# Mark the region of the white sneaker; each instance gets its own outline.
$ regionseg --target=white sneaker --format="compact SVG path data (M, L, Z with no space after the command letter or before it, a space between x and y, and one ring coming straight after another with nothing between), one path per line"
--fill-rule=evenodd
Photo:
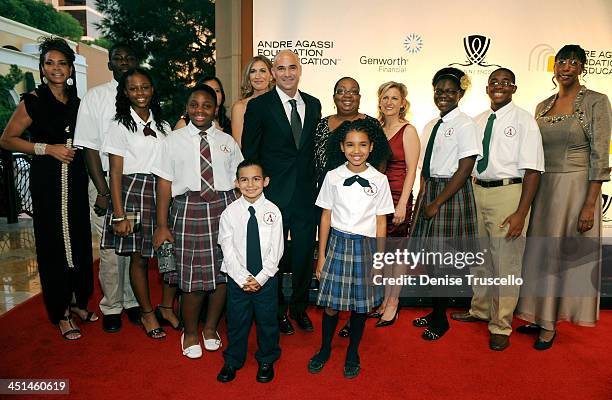
M182 354L187 357L191 359L196 359L201 358L203 354L202 349L199 343L195 345L189 346L186 350L183 345L184 339L184 332L181 336L181 344Z
M215 333L217 337L216 339L206 339L204 336L204 332L202 332L202 334L204 341L204 346L207 351L217 351L222 345L221 339L217 331Z

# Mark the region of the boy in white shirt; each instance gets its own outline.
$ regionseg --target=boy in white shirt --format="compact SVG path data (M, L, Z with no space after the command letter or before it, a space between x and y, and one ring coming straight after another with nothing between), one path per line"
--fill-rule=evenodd
M263 190L269 183L269 177L265 176L262 166L255 161L245 160L238 165L236 176L236 186L243 196L227 207L221 216L218 242L221 246L224 257L221 271L228 273L227 294L227 332L229 344L224 353L225 364L216 379L221 382L229 382L235 378L235 371L243 366L246 358L249 331L254 317L257 330L257 337L259 348L255 356L259 365L256 378L258 382L270 382L274 376L273 364L280 356L279 338L280 334L278 322L276 317L278 308L277 295L278 278L276 276L278 265L284 250L282 216L278 207L264 197Z
M533 115L512 103L512 96L516 91L515 74L507 68L499 68L490 74L486 90L491 100L491 107L475 118L483 148L483 157L475 165L472 174L474 178L474 193L476 205L479 237L486 239L489 257L485 264L472 266L469 272L480 278L506 277L511 275L517 278L521 278L522 262L530 208L538 186L540 175L544 170L544 156L540 131ZM513 313L518 301L519 285L501 287L487 286L473 286L474 293L469 312L452 313L451 318L464 322L488 321L490 335L489 346L491 350L501 351L508 347Z

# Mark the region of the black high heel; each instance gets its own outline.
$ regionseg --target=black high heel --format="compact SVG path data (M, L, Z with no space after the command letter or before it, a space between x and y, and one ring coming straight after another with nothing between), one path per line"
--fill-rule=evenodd
M398 306L395 313L394 317L390 320L382 320L382 315L375 325L375 327L384 327L393 325L399 318L400 306Z
M146 334L149 338L157 340L161 339L165 339L166 335L164 330L160 327L151 329L147 331L147 329L143 321L144 315L149 314L154 312L154 310L149 310L151 311L142 311L142 313L141 320L143 329L144 329Z
M421 317L415 318L412 322L413 326L418 327L427 327L430 325L432 317L432 313L431 313Z
M179 320L178 326L174 326L170 321L163 317L163 315L160 309L160 308L172 310L173 312L173 307L158 305L156 309L155 310L155 315L160 325L169 326L178 331L182 330L183 326L181 321Z
M535 342L533 347L537 350L546 350L551 348L556 337L556 331L555 331L552 337L549 341L544 341L542 340L538 337Z

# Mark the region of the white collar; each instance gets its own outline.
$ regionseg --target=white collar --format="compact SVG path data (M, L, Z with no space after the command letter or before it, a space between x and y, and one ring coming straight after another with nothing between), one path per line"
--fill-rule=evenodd
M443 122L447 122L453 119L458 116L461 112L459 108L460 107L457 107L443 117L441 117L441 118Z
M263 193L263 191L261 195L253 204L244 198L244 196L241 196L238 200L243 208L247 211L250 206L253 206L256 211L257 212L263 205L265 201L265 197Z
M199 135L200 135L201 129L198 128L190 122L187 125L188 133L192 135L192 136ZM217 130L214 125L214 122L209 128L205 130L207 136L214 136L215 135Z
M132 117L137 124L145 125L150 122L152 122L154 121L153 117L153 113L149 110L149 117L147 121L146 122L142 120L142 119L135 111L131 106L130 108L130 112Z
M358 175L363 178L368 179L376 175L375 170L370 164L366 162L367 167L364 171L357 173L353 172L348 169L348 161L341 165L338 169L338 173L341 178L348 178L353 176Z
M295 101L299 104L303 103L299 90L297 90L295 96L291 97L288 95L277 86L275 88L279 96L282 103L284 104L288 102L292 99L297 100Z
M516 107L512 101L511 102L507 104L501 108L496 111L490 110L491 112L496 114L496 118L500 118L504 116Z

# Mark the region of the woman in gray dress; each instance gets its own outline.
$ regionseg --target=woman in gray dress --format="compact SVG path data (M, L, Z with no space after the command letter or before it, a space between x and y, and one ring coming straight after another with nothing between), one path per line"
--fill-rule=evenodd
M556 322L565 321L584 326L594 326L599 316L599 293L601 269L601 182L610 180L609 154L612 112L608 98L603 94L586 89L579 80L586 64L586 53L579 45L566 45L556 54L553 80L559 84L559 92L540 103L536 109L536 118L542 135L545 158L545 169L532 208L523 268L524 282L516 312L518 317L531 323L517 328L520 333L538 333L534 347L538 350L545 350L551 347L556 336Z

